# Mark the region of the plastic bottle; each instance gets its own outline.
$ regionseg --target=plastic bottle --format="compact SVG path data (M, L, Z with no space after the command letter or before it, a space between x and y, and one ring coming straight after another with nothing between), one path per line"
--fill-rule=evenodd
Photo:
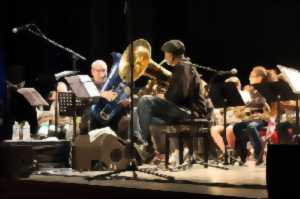
M20 139L20 126L18 122L16 121L15 120L13 127L13 129L12 140L16 141Z
M24 125L22 129L23 135L23 140L27 141L30 140L31 140L30 127L29 123L27 122L29 121L25 121Z

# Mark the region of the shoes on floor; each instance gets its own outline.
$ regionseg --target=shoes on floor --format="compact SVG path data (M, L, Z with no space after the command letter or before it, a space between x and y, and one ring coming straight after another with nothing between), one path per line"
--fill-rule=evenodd
M170 156L169 160L169 164L173 166L178 166L180 164L179 161L179 151L177 148ZM189 156L189 150L188 148L184 148L183 155L183 159L184 161L188 160Z
M138 154L140 157L142 161L142 162L147 163L149 162L154 158L155 154L153 147L149 145L142 144L140 145L135 143L134 146L138 153Z
M156 165L157 165L165 161L165 155L163 154L158 153L160 152L155 151L154 154L155 154L151 162Z
M260 153L257 159L256 160L255 166L256 165L257 166L261 165L264 161L263 160L264 152L263 148L260 152Z

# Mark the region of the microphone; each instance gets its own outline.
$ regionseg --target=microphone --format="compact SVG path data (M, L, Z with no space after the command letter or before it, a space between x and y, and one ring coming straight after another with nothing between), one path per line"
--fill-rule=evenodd
M14 27L12 30L13 33L16 34L21 31L26 30L35 24L26 24L18 27Z
M238 72L239 71L235 68L230 69L232 70L226 71L218 71L217 74L220 75L236 75Z

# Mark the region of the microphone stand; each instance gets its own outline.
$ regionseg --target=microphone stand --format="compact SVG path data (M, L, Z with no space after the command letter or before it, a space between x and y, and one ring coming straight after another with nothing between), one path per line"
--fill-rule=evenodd
M134 172L133 173L133 177L137 179L137 176L136 171L164 178L170 181L175 181L174 177L163 174L160 174L153 171L149 169L139 169L137 165L137 162L134 156L134 147L133 122L134 98L133 94L134 86L134 53L133 30L132 32L133 24L133 20L132 22L133 17L132 6L133 0L125 0L124 12L127 16L128 30L128 42L130 43L130 47L128 55L128 60L130 64L130 90L131 88L130 95L130 133L129 137L130 141L129 146L129 154L130 162L128 168L124 169L125 170L114 171L92 177L89 177L86 179L91 180L109 177L109 176L123 172L130 171Z
M69 48L64 46L49 38L43 33L42 32L34 23L33 25L37 31L32 30L30 27L26 29L24 29L31 33L40 38L41 38L51 44L69 53L72 57L72 66L74 71L76 71L76 63L79 59L80 60L86 61L86 58L78 53Z
M43 33L42 32L37 25L33 24L27 28L23 30L26 30L36 36L61 49L65 51L71 55L72 57L72 66L74 71L77 71L76 67L77 63L78 60L80 59L84 61L86 60L86 58L78 53L69 48L64 46L49 38ZM55 89L56 91L56 95L54 104L55 108L54 115L55 113L54 121L55 119L55 135L57 135L58 129L58 97L57 84ZM31 29L32 26L35 27L36 30Z
M192 64L193 66L199 69L201 69L211 72L213 72L218 75L218 73L219 73L221 72L217 70L207 66L204 66L196 64Z
M218 70L215 69L207 66L204 66L196 64L191 64L195 67L199 69L201 69L211 72L215 73L216 76L229 75L236 75L237 73L237 69L234 68L228 71Z

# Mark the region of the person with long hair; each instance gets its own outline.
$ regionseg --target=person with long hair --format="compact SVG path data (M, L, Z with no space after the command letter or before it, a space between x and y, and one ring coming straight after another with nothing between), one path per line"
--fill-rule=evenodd
M237 150L241 158L241 162L246 162L247 154L247 142L249 138L249 140L254 149L254 157L256 161L256 165L260 165L263 161L263 147L261 138L259 133L262 128L267 126L269 118L276 117L277 113L267 104L266 100L251 84L256 84L268 82L276 80L276 76L274 72L269 70L262 66L255 66L252 70L250 74L249 79L250 84L244 88L249 91L251 98L251 102L247 106L249 109L249 116L248 121L241 122L234 125L233 130L234 134L236 138Z

